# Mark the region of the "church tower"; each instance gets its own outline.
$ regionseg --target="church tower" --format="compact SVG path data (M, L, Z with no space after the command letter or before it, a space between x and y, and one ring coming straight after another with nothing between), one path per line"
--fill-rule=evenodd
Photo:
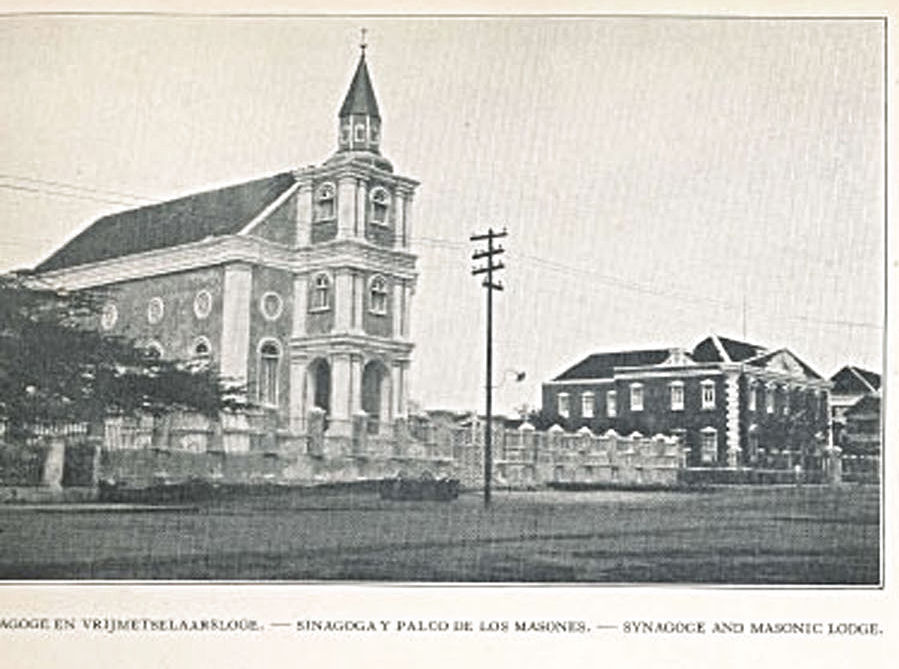
M294 320L290 346L291 428L305 432L311 411L325 411L328 434L351 435L354 423L364 417L369 432L390 436L403 425L407 415L408 375L413 345L410 339L410 308L416 280L415 257L410 251L412 198L418 182L395 173L391 164L380 152L382 121L368 67L363 43L356 69L338 114L337 150L325 163L295 171L297 185L296 230L299 256L294 271Z

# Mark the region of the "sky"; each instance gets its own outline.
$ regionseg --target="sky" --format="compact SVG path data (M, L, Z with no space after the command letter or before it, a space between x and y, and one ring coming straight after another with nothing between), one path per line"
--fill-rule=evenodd
M424 407L468 410L483 405L485 295L471 271L472 233L506 227L503 290L495 300L495 405L502 411L539 403L539 386L590 353L646 347L691 347L712 332L775 348L787 347L826 377L846 363L881 370L884 317L884 158L883 23L875 20L723 20L688 18L278 18L6 16L0 27L0 271L34 265L97 217L124 209L320 162L336 150L336 115L358 59L359 27L368 28L368 62L383 121L382 150L399 173L420 180L413 213L413 245L420 273L412 311L413 361L410 395ZM516 383L512 370L528 375Z

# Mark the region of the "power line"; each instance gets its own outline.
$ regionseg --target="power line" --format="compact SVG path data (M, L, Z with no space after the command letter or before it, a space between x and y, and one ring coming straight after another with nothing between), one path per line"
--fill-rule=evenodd
M36 193L38 194L93 201L108 204L117 204L127 206L134 206L134 202L128 202L121 200L114 200L110 198L100 198L87 195L81 195L74 193L67 193L38 188L33 188L25 186L9 184L0 184L0 188Z
M5 174L0 174L0 179L5 179L15 181L22 181L33 183L62 187L68 189L92 193L112 195L120 196L132 199L155 203L161 202L160 200L132 193L110 189L98 188L65 182L13 175Z

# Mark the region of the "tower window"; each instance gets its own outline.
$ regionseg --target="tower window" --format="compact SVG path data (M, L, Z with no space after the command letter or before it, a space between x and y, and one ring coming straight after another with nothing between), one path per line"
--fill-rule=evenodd
M371 280L369 295L370 299L369 304L369 308L372 313L382 315L387 314L388 294L386 281L381 276L377 276Z
M370 142L373 144L377 144L379 140L379 128L377 124L371 123L369 130Z
M267 340L260 347L260 357L258 393L260 403L268 405L277 405L278 399L278 370L281 354L279 345L274 340Z
M355 127L355 142L365 142L365 128L364 124L357 124Z
M340 145L348 145L350 140L350 135L351 129L349 125L342 125L340 129Z
M387 218L389 206L389 193L383 188L378 187L373 190L371 196L371 216L372 222L383 225L387 223Z
M319 187L316 195L315 208L315 221L324 221L334 219L336 214L336 193L334 185L330 183L325 183Z
M319 274L315 277L310 310L315 311L328 310L330 307L330 278L325 274Z

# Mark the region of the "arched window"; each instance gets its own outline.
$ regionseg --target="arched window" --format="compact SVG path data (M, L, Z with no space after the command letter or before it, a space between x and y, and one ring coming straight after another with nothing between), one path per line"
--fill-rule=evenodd
M161 360L164 356L164 350L161 344L155 340L149 340L143 347L144 353L147 358L151 360Z
M310 305L310 310L315 311L328 310L330 307L330 279L327 274L322 273L315 276L313 287L312 299Z
M147 312L147 319L149 324L158 324L163 319L164 313L164 303L162 298L157 296L150 299L148 303Z
M280 344L273 340L264 340L260 346L259 351L259 368L258 391L259 402L264 405L275 406L278 402L278 372L281 354Z
M371 221L377 224L386 225L387 223L390 196L386 189L380 187L373 189L371 195Z
M371 280L369 292L369 308L372 313L382 315L387 313L388 296L387 285L383 277L377 276Z
M208 338L204 336L200 336L194 340L192 354L193 361L201 368L208 366L212 356L212 349L211 344Z
M103 330L111 330L115 325L118 318L118 311L116 305L111 302L107 302L102 309L100 319L101 326Z
M323 221L335 219L336 214L336 192L333 183L325 183L320 186L316 194L315 203L315 221Z

